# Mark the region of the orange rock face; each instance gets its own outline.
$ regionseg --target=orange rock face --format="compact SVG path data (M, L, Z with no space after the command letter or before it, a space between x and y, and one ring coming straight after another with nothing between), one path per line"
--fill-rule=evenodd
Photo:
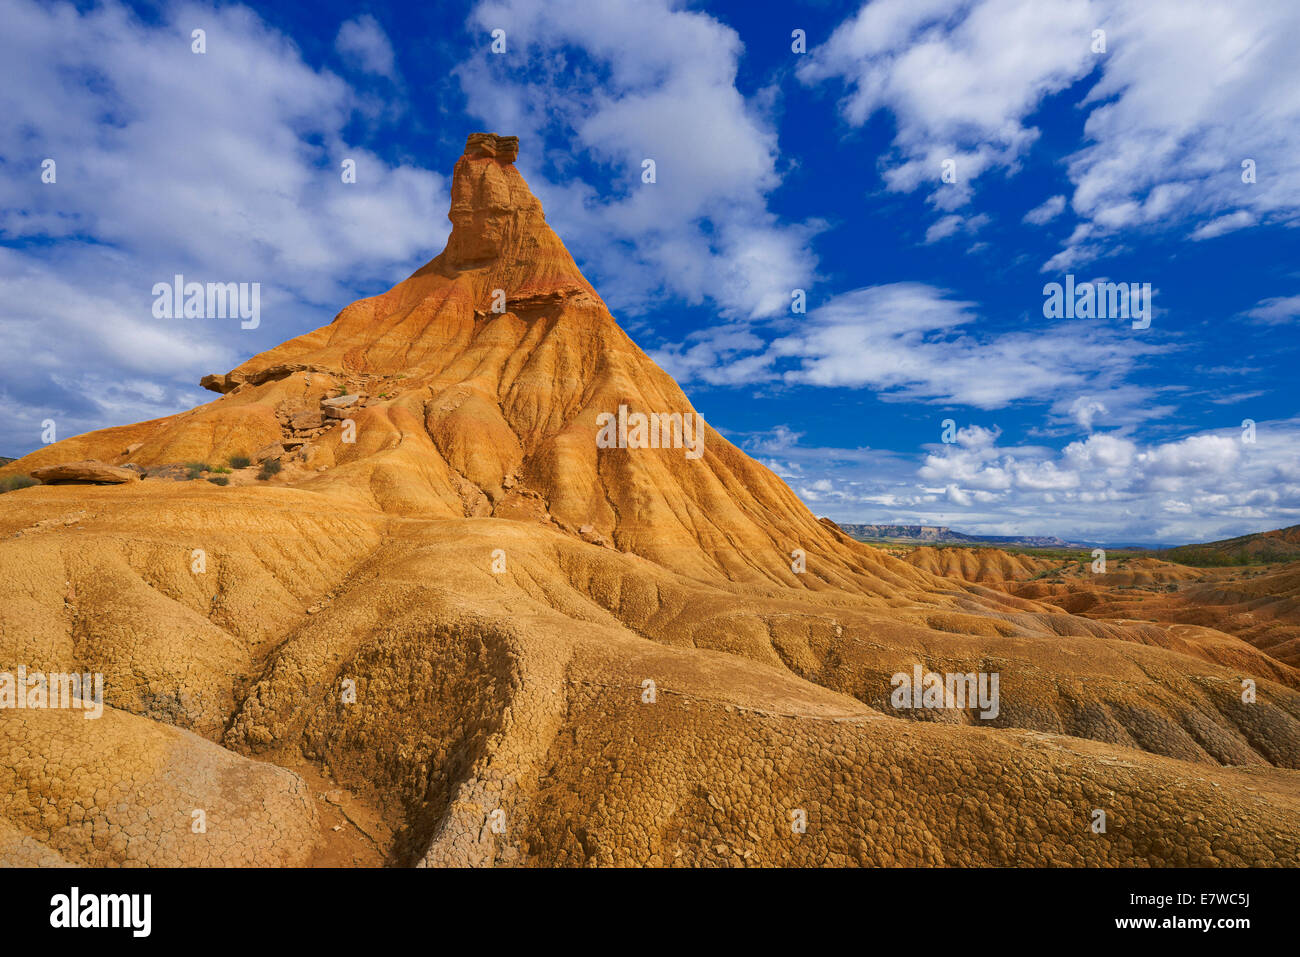
M33 487L0 496L0 668L104 674L104 726L69 711L0 710L0 792L0 858L99 863L647 865L856 864L1300 864L1300 681L1294 667L1233 632L1186 620L1071 614L1071 596L1044 587L1034 560L1003 554L896 558L816 519L782 481L703 423L697 458L681 425L702 422L686 395L624 332L573 261L516 168L514 138L474 133L455 167L447 249L392 290L345 307L331 323L203 380L220 397L187 413L69 438L0 469L0 477L87 459L145 468L146 478L116 487ZM942 675L999 675L997 709L939 698L933 708L898 708L894 680L916 668ZM175 839L194 809L240 819L240 846ZM202 464L228 484L162 480L160 466ZM203 783L213 766L239 785L238 794L211 793ZM118 763L85 760L110 741ZM1092 828L1098 808L1112 822L1104 834ZM1258 693L1243 701L1243 675Z

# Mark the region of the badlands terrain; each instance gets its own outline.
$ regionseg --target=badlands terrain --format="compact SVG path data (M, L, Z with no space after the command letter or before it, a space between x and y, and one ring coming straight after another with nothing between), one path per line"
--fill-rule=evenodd
M476 133L455 167L447 249L392 290L348 305L328 324L204 380L215 400L185 413L68 438L0 468L0 482L42 481L0 496L0 671L103 673L103 717L42 708L0 709L0 862L21 865L351 866L1300 865L1300 562L1198 569L1150 557L1115 561L1103 575L1076 561L980 548L876 548L813 516L782 481L705 424L702 453L596 442L601 415L695 412L684 392L626 336L574 263L515 167L515 140ZM896 710L891 676L932 671L999 676L997 716L982 717L978 706Z

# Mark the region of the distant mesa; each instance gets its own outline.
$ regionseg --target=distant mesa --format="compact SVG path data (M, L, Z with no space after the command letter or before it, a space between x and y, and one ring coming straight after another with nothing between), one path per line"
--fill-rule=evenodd
M1053 536L992 536L972 535L956 531L947 526L927 525L849 524L840 524L840 528L848 535L862 541L911 542L929 544L988 544L992 545L1034 548L1078 548L1091 547L1092 543L1072 542Z
M917 525L861 524L840 524L839 527L855 538L866 539L898 539L930 542L941 541L952 537L951 529L946 526Z

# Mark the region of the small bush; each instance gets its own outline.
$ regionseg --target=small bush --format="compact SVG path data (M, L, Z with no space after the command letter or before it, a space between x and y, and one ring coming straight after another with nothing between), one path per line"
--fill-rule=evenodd
M229 483L229 479L224 476L219 476L217 477L208 478L207 481L215 485L226 487Z
M264 481L277 474L281 471L282 464L278 458L271 458L264 460L256 479Z
M229 464L232 469L242 469L251 466L251 460L248 456L236 455L229 458Z
M14 475L0 478L0 494L25 488L34 486L40 484L37 480L25 475Z
M184 463L188 473L189 480L195 480L201 477L204 472L208 471L208 464L199 462Z
M216 466L209 470L215 474L222 474L226 475L231 474L231 469L223 466Z

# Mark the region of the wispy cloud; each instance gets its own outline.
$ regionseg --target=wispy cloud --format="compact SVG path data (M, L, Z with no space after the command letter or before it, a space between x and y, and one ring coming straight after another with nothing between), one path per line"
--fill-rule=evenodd
M805 83L839 82L847 91L840 108L846 121L860 127L877 111L890 111L898 128L892 150L879 160L887 188L908 192L924 186L937 210L951 210L971 201L978 179L993 168L1013 173L1039 139L1034 116L1048 98L1080 82L1086 87L1084 141L1066 160L1074 210L1085 222L1046 268L1080 265L1113 251L1124 230L1181 228L1195 240L1208 240L1261 223L1295 224L1300 213L1300 103L1291 92L1300 84L1300 6L1263 0L1146 0L1138 4L1119 0L980 0L956 5L938 0L874 0L839 27L798 72ZM1052 196L1024 218L1033 225L1048 221L1064 210L1064 196ZM956 182L940 179L944 160L955 160Z
M1300 317L1300 295L1285 297L1275 297L1262 300L1253 307L1245 312L1244 315L1261 323L1273 325L1291 322Z
M807 316L771 325L768 338L757 335L751 327L734 325L703 331L655 353L656 359L679 378L719 385L747 384L767 380L788 384L840 388L868 388L885 401L909 401L960 405L989 410L1026 400L1042 403L1073 403L1082 392L1118 411L1140 409L1151 394L1124 381L1146 358L1166 352L1172 347L1133 335L1121 324L1090 320L1040 325L1021 331L979 333L972 329L980 315L975 304L923 283L893 283L849 291L810 311ZM1160 414L1160 409L1147 409L1145 414Z
M1022 221L1035 225L1042 225L1054 219L1062 213L1066 206L1066 197L1062 195L1056 195L1049 198L1039 205L1025 214Z
M363 71L390 79L396 79L395 53L388 36L376 18L370 14L364 14L344 22L340 28L335 41L335 48L345 59Z
M1097 61L1089 46L1089 33L1096 22L1087 0L1042 3L1035 0L994 0L956 5L944 0L874 0L839 27L798 71L804 83L841 82L848 91L841 103L842 116L854 126L863 126L878 110L890 110L898 126L891 153L881 158L881 171L888 189L907 192L926 187L930 202L939 210L952 210L970 201L976 179L993 168L1014 168L1040 134L1027 120L1046 96L1062 90L1095 68ZM947 160L950 178L943 179Z

